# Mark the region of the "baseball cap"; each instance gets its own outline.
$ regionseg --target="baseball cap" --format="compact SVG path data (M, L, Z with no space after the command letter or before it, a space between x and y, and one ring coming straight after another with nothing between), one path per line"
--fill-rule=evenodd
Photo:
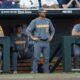
M48 12L43 8L39 8L38 11L38 13L44 12Z

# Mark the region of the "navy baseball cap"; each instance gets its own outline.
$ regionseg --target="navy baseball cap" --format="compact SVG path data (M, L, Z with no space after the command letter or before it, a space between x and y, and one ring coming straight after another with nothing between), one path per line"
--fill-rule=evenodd
M47 11L43 8L39 8L38 11L38 13L45 12L46 14Z

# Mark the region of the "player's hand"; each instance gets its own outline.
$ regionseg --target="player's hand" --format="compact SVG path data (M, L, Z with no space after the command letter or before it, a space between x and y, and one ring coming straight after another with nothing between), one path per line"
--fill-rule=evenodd
M48 41L49 43L52 39L52 37L49 37Z
M32 40L37 41L40 39L34 36L31 36Z

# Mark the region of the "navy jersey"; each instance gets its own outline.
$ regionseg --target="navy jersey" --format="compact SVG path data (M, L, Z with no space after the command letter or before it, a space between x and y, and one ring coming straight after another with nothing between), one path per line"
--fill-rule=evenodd
M17 50L24 50L26 48L27 44L27 37L24 35L14 35L12 39L13 43L13 45L16 49Z

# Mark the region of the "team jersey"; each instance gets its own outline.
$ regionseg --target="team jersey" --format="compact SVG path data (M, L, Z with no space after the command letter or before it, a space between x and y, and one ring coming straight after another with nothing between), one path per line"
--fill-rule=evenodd
M39 18L37 18L33 20L28 27L26 31L28 35L29 36L33 35L39 38L39 39L43 39L44 40L50 38L48 37L53 37L55 32L55 30L52 23L49 19L45 18L43 20ZM33 32L33 33L32 34L32 32Z

